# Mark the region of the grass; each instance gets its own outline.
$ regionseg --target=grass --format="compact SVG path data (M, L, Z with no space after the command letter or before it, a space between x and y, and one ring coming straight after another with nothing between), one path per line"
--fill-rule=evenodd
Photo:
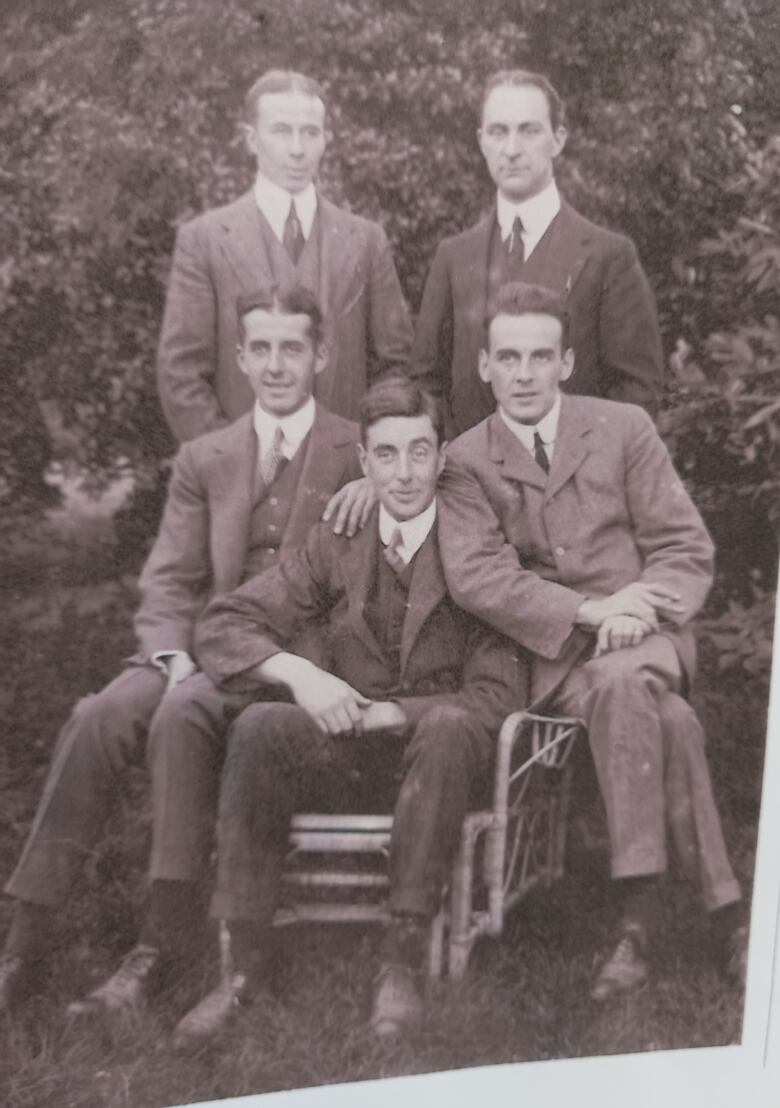
M665 942L658 948L651 982L639 995L599 1009L588 1000L588 985L611 920L608 887L596 858L571 844L569 876L555 887L533 893L510 922L502 939L479 944L464 982L433 989L423 1029L390 1043L375 1042L366 1027L379 933L360 927L312 927L286 931L281 938L274 986L217 1045L188 1060L171 1054L171 1028L217 971L211 961L198 968L198 977L164 990L140 1017L115 1024L68 1023L63 1013L67 1002L100 981L134 940L142 904L149 825L145 774L130 775L125 802L62 917L61 944L42 992L24 1006L18 1018L0 1025L0 1103L8 1108L145 1108L251 1093L495 1063L725 1044L739 1042L743 997L719 978L709 956L706 925L686 885L671 880L664 896ZM128 619L134 599L132 578L116 578L109 544L37 528L25 531L4 568L6 620L0 654L7 680L1 698L7 728L0 751L0 877L8 876L24 841L40 792L53 739L76 698L112 678L133 646ZM708 730L713 776L734 864L748 891L753 867L767 704L747 685L728 686L715 677L714 658L704 658L696 703ZM0 902L0 933L8 923L10 902Z

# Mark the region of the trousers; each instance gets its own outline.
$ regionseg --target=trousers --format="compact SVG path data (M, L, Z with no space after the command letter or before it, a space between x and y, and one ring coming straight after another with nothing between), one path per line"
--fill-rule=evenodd
M489 783L494 751L494 740L474 716L450 705L431 708L421 719L410 737L388 734L359 737L333 737L321 732L302 708L283 704L254 704L242 713L230 729L219 804L217 880L210 913L217 918L271 923L276 908L291 819L294 811L348 797L350 774L356 770L375 787L377 778L395 770L395 802L390 858L390 908L396 912L413 912L430 918L437 911L444 884L458 846L462 821L471 804L481 801Z
M611 871L614 878L655 875L667 869L667 836L671 841L684 874L697 886L706 909L710 911L740 899L740 889L729 861L706 760L704 732L694 710L680 694L681 668L673 643L661 634L651 634L640 644L601 655L573 668L549 705L555 713L585 720L599 788L605 806L611 853Z
M122 791L124 770L147 760L152 773L153 835L150 875L154 877L196 881L202 876L213 845L217 801L225 738L230 722L253 699L247 695L220 692L203 673L197 673L166 693L166 676L156 666L132 664L104 689L79 701L58 735L44 787L26 844L4 891L17 899L54 908L65 902L84 860L91 854Z

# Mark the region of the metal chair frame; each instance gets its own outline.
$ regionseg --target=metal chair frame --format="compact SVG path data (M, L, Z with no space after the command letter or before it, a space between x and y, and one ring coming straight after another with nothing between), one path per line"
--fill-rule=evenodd
M492 807L466 815L448 892L431 926L428 953L428 974L437 979L446 968L450 978L461 978L465 972L473 945L481 935L499 936L507 916L538 883L548 883L562 876L572 769L571 752L577 737L585 732L582 721L515 712L506 719L499 734ZM388 922L387 865L392 827L392 815L342 815L306 813L293 817L284 882L283 904L273 921L278 927L297 922Z

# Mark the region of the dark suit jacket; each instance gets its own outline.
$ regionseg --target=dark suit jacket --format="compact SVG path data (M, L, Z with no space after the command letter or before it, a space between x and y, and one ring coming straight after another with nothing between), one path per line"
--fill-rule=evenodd
M456 601L534 654L534 700L558 682L593 638L574 627L575 614L585 598L602 598L637 580L661 584L680 594L685 607L684 617L665 631L673 641L689 677L694 664L694 644L689 622L702 606L712 581L713 546L700 516L689 497L650 418L639 407L583 397L564 397L548 480L533 458L496 413L452 443L439 497L441 551L449 589Z
M653 414L661 394L663 359L654 298L630 239L589 222L564 202L551 227L546 268L536 282L565 294L571 319L570 344L575 354L575 371L566 386L566 391L641 404ZM496 220L495 206L477 225L439 244L425 287L412 354L413 374L423 378L448 401L455 431L461 433L490 414L496 408L491 389L478 378L478 353L484 344L489 246Z
M195 621L212 594L233 590L242 578L247 551L257 450L251 412L231 425L182 446L174 462L164 514L158 535L140 578L141 604L134 623L144 659L161 650L182 650L192 653ZM312 526L319 520L325 505L337 488L361 475L356 448L358 427L318 405L289 519L279 545L282 552L302 544Z
M230 204L204 213L178 228L158 352L158 384L163 410L174 433L181 442L218 427L246 412L253 403L252 391L236 360L237 334L236 297L270 285L273 279L252 191ZM357 418L357 405L366 388L369 375L378 368L406 367L411 344L411 324L386 237L379 225L340 209L318 195L318 218L321 232L320 287L315 290L328 325L329 359L315 383L315 397L332 411L351 419Z
M197 650L202 666L214 681L245 692L264 687L249 671L274 653L287 649L304 623L319 618L327 623L331 647L330 670L371 699L394 699L401 705L412 727L431 706L453 705L473 713L492 731L518 703L520 674L516 647L455 606L446 589L434 530L417 553L402 636L399 680L394 679L391 665L365 621L363 611L372 582L379 550L377 509L366 526L351 539L334 535L327 524L313 528L304 546L284 557L276 566L252 579L232 594L216 598L203 615L197 629Z

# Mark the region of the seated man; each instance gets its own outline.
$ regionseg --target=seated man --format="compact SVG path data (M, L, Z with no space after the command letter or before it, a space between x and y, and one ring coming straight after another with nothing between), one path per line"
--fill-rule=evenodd
M340 791L354 767L363 770L371 782L386 763L404 775L395 809L390 862L391 923L384 944L371 1024L378 1034L392 1033L420 1017L422 1004L416 981L426 930L438 906L466 811L489 781L497 729L518 695L518 663L513 646L455 607L446 590L437 548L435 488L444 462L441 415L435 400L406 378L390 378L373 386L361 401L361 463L381 502L363 530L351 539L335 535L325 522L312 530L304 546L230 595L216 599L205 613L198 631L198 653L205 670L225 686L256 697L269 682L287 687L295 704L253 704L231 726L220 800L218 876L211 914L228 922L234 972L180 1022L173 1042L181 1049L197 1047L217 1033L262 979L292 814L319 790ZM333 647L329 670L320 669L288 649L302 624L323 618Z
M585 720L608 825L612 874L621 907L621 926L593 986L592 997L601 1000L643 984L648 972L646 956L655 933L657 882L667 865L667 823L687 874L696 877L726 966L744 979L747 935L736 906L741 894L727 857L704 754L704 738L698 718L682 696L693 674L695 652L691 621L705 600L712 578L712 544L700 516L690 500L649 417L637 406L605 400L561 395L558 387L572 372L575 358L567 343L567 315L558 293L518 283L501 288L479 359L479 376L491 386L499 409L453 443L440 497L442 560L453 599L531 652L531 700L557 713Z
M111 1008L134 1002L167 953L181 948L188 923L203 916L196 909L196 889L212 844L222 745L228 722L251 698L220 694L198 670L192 647L195 620L212 594L231 590L275 561L278 553L302 543L332 493L359 475L356 425L319 407L312 398L313 379L325 363L322 316L313 296L303 288L256 293L239 301L239 363L255 394L254 410L231 425L184 445L176 457L160 531L140 579L141 603L135 622L140 650L117 679L80 702L60 733L44 790L26 846L5 890L17 901L0 965L0 1011L7 1010L22 991L27 992L50 951L60 909L82 862L88 857L122 786L120 770L143 759L148 733L154 816L150 906L140 945L133 950L119 973L88 999L90 1008Z

